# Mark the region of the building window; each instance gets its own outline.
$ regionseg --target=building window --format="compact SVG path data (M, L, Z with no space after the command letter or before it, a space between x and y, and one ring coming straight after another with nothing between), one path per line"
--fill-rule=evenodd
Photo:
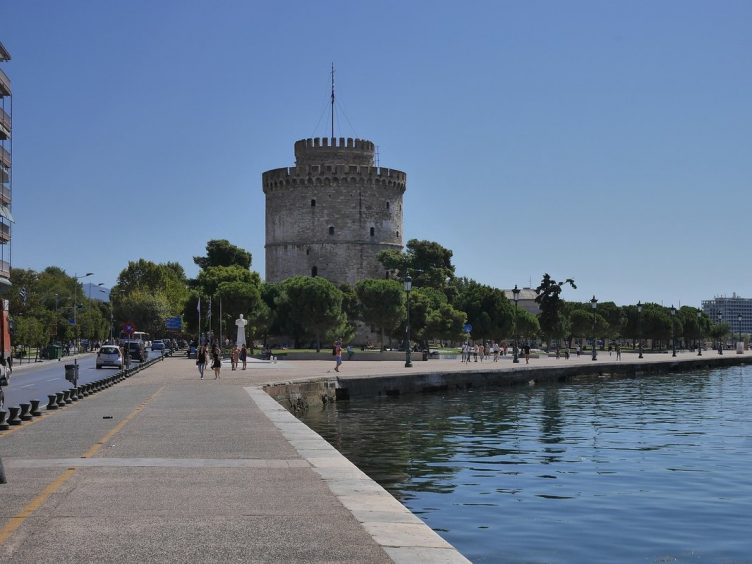
M372 227L370 229L370 236L373 237L375 236L375 229L376 228Z
M311 275L312 277L316 277L318 273L318 271L317 266L313 266L311 270Z
M329 235L334 235L334 226L329 226Z
M316 201L315 199L311 199L310 205L312 206L310 207L315 207L316 205Z
M399 238L400 236L400 232L398 231L396 231L396 237Z
M386 203L386 209L389 210L390 208L390 203L388 200Z
M310 255L311 248L310 250L310 248L306 248L306 255Z

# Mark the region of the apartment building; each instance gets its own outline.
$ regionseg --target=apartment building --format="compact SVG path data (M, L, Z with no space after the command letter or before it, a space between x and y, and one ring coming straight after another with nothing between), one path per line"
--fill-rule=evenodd
M734 292L730 298L724 296L702 301L702 311L714 322L719 322L726 323L734 334L738 334L741 330L741 334L752 334L752 299L739 297Z
M14 220L11 213L12 191L12 99L11 81L0 67L0 284L10 285L11 251L11 224ZM0 63L10 62L11 56L4 46L0 41Z

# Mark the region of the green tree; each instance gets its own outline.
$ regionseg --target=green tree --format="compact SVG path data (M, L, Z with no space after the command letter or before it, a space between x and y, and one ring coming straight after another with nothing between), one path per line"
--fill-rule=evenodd
M250 269L252 258L251 253L243 249L232 244L226 239L208 241L206 247L206 257L194 257L194 263L202 269L214 267L226 267L237 266L246 270Z
M258 273L243 268L237 265L229 266L217 266L209 267L200 271L196 280L196 286L202 296L207 297L214 296L218 291L220 285L224 283L236 282L260 288L261 281Z
M120 320L133 324L138 330L157 335L164 330L164 321L170 314L170 306L164 295L138 290L129 293L120 295L113 305L115 317Z
M505 296L503 291L465 278L457 280L455 285L458 291L456 302L457 307L466 314L468 322L473 326L472 337L482 339L493 339L512 335L514 322L514 307Z
M342 307L342 292L331 282L321 277L296 276L287 279L281 284L284 295L283 300L297 323L292 327L300 333L295 337L308 336L315 338L317 351L319 351L322 336L327 336L329 332L341 327L346 320Z
M540 324L537 316L521 308L517 313L517 332L520 337L527 339L532 339L537 337L540 333Z
M539 321L542 332L549 338L561 338L566 335L567 327L566 321L562 315L563 303L560 297L563 287L568 284L574 289L577 289L573 279L569 278L561 282L558 282L551 278L549 274L545 272L540 285L536 288L537 296L535 300L539 305L540 309Z
M380 343L383 350L385 333L392 335L394 331L406 317L405 300L404 292L401 284L397 280L377 279L367 279L356 282L355 293L358 299L361 318L366 324L379 328L381 338Z
M400 281L409 273L412 279L414 288L429 287L444 290L454 277L455 267L451 264L452 251L435 242L423 240L412 239L407 242L404 252L394 250L382 251L379 255L379 260L387 271L392 271Z
M135 261L129 261L128 266L119 273L117 282L111 292L111 300L116 301L129 294L137 291L158 294L166 300L170 314L179 314L183 309L189 294L187 287L187 282L183 269L176 263L159 264L143 259Z

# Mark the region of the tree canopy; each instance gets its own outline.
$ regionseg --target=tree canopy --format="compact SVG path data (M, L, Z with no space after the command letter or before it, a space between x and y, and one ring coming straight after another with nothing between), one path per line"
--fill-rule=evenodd
M193 257L194 263L202 269L206 269L212 267L223 267L238 266L244 269L250 269L252 258L251 253L241 248L236 246L224 239L208 241L206 247L206 256L202 257Z

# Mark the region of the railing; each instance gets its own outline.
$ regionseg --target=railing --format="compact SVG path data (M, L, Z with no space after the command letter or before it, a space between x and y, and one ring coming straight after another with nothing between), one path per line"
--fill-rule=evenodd
M0 109L0 126L8 131L12 130L12 119L10 115L1 108Z
M5 186L0 186L0 202L4 205L9 204L12 200L12 194L9 188Z
M12 160L10 152L0 146L0 164L8 168L10 168L12 164Z
M4 243L10 240L11 236L11 232L9 224L2 223L0 226L0 242Z
M11 81L4 72L0 69L0 94L4 96L8 96L12 94L11 87Z

